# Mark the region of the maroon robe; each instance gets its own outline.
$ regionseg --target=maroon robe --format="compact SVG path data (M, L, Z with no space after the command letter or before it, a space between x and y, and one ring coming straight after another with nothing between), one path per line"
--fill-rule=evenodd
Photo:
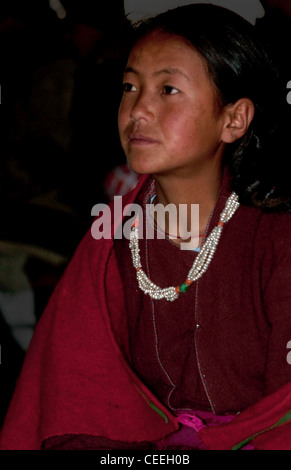
M89 448L97 448L100 442L116 441L130 448L147 445L176 431L179 426L173 412L154 394L152 384L148 386L137 374L132 360L124 282L120 274L112 239L94 240L89 232L78 248L37 326L1 433L0 449L31 449L54 448L48 444L54 437L67 442L79 438L79 448L87 448L89 440L94 441ZM265 429L266 417L274 424L281 415L291 409L291 367L287 361L287 344L291 337L290 293L291 273L291 216L286 214L264 214L255 209L240 207L224 231L211 266L200 281L195 321L200 327L195 330L195 341L198 355L199 373L212 410L218 414L241 410L239 428L249 435L256 431ZM278 428L280 446L290 449L290 424ZM123 200L125 204L134 201L145 182L142 178L140 185ZM214 224L225 203L226 194L222 192L213 219ZM262 449L278 445L273 430L270 440L266 437ZM205 437L210 447L219 445L219 436L214 436L215 444ZM241 434L230 429L229 434L239 442ZM229 443L222 442L221 446L228 449ZM256 406L250 416L249 406ZM82 438L87 442L82 447Z

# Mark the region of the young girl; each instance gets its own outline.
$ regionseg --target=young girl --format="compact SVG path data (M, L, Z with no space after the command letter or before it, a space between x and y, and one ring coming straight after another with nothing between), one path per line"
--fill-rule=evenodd
M285 176L283 134L278 125L283 94L277 74L253 27L233 12L211 5L189 5L165 13L138 25L124 75L124 91L119 113L119 129L121 142L131 168L142 176L135 190L124 198L123 204L135 203L144 209L133 225L130 238L110 236L98 241L89 233L81 243L37 327L2 431L1 446L7 449L194 449L240 447L252 439L254 448L291 448L291 436L288 412L291 408L291 367L287 359L287 346L291 338L290 293L291 271L291 237L290 194ZM158 204L187 205L189 217L191 204L199 204L199 231L195 250L182 250L181 225L171 237L172 225L164 227L164 237L148 238L144 230L148 207L156 208ZM152 215L150 222L160 232L156 219ZM278 421L280 437L274 433Z

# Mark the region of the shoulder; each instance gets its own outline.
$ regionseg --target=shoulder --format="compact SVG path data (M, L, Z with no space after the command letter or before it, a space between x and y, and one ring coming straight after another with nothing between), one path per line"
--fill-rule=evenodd
M260 269L262 285L267 285L271 278L276 278L276 289L279 289L279 283L291 283L291 214L282 212L274 213L265 212L258 209L247 208L242 206L241 211L241 217L245 217L245 228L244 232L249 241L248 245L252 258L253 270Z
M291 213L277 212L279 213L265 213L263 212L260 217L259 229L258 232L260 236L264 238L268 244L278 248L283 247L288 248L290 244L291 249Z
M241 205L233 218L225 228L225 245L227 249L231 248L233 252L240 253L243 259L247 257L250 261L253 270L273 270L276 265L287 268L291 270L291 213L271 213L265 212L259 209Z
M284 240L289 239L290 241L291 233L291 213L285 212L266 212L259 209L241 205L240 209L238 212L238 217L241 224L248 224L247 228L253 232L253 236L264 238L268 238L270 240L283 242Z

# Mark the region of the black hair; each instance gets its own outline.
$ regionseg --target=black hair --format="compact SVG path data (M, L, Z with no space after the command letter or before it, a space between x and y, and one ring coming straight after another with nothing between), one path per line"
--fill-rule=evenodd
M248 98L254 103L255 109L254 118L246 134L236 142L227 146L224 161L231 170L233 190L238 194L241 203L268 210L291 210L291 194L287 177L288 166L285 137L287 111L286 90L274 61L254 26L237 14L224 8L210 4L194 4L176 8L147 19L135 25L133 29L132 45L145 36L156 30L177 35L185 40L200 53L206 62L210 76L217 90L222 105L236 102L239 98Z

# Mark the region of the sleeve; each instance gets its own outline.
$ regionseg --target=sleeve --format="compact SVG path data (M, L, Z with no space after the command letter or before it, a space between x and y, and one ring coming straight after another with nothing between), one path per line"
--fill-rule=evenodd
M269 259L268 276L265 272L265 285L263 298L265 310L270 327L270 332L266 362L265 383L265 395L271 393L291 380L291 363L290 358L291 342L291 215L285 215L285 218L279 215L273 219L271 234L268 238L267 243L268 251L265 255L265 259Z

